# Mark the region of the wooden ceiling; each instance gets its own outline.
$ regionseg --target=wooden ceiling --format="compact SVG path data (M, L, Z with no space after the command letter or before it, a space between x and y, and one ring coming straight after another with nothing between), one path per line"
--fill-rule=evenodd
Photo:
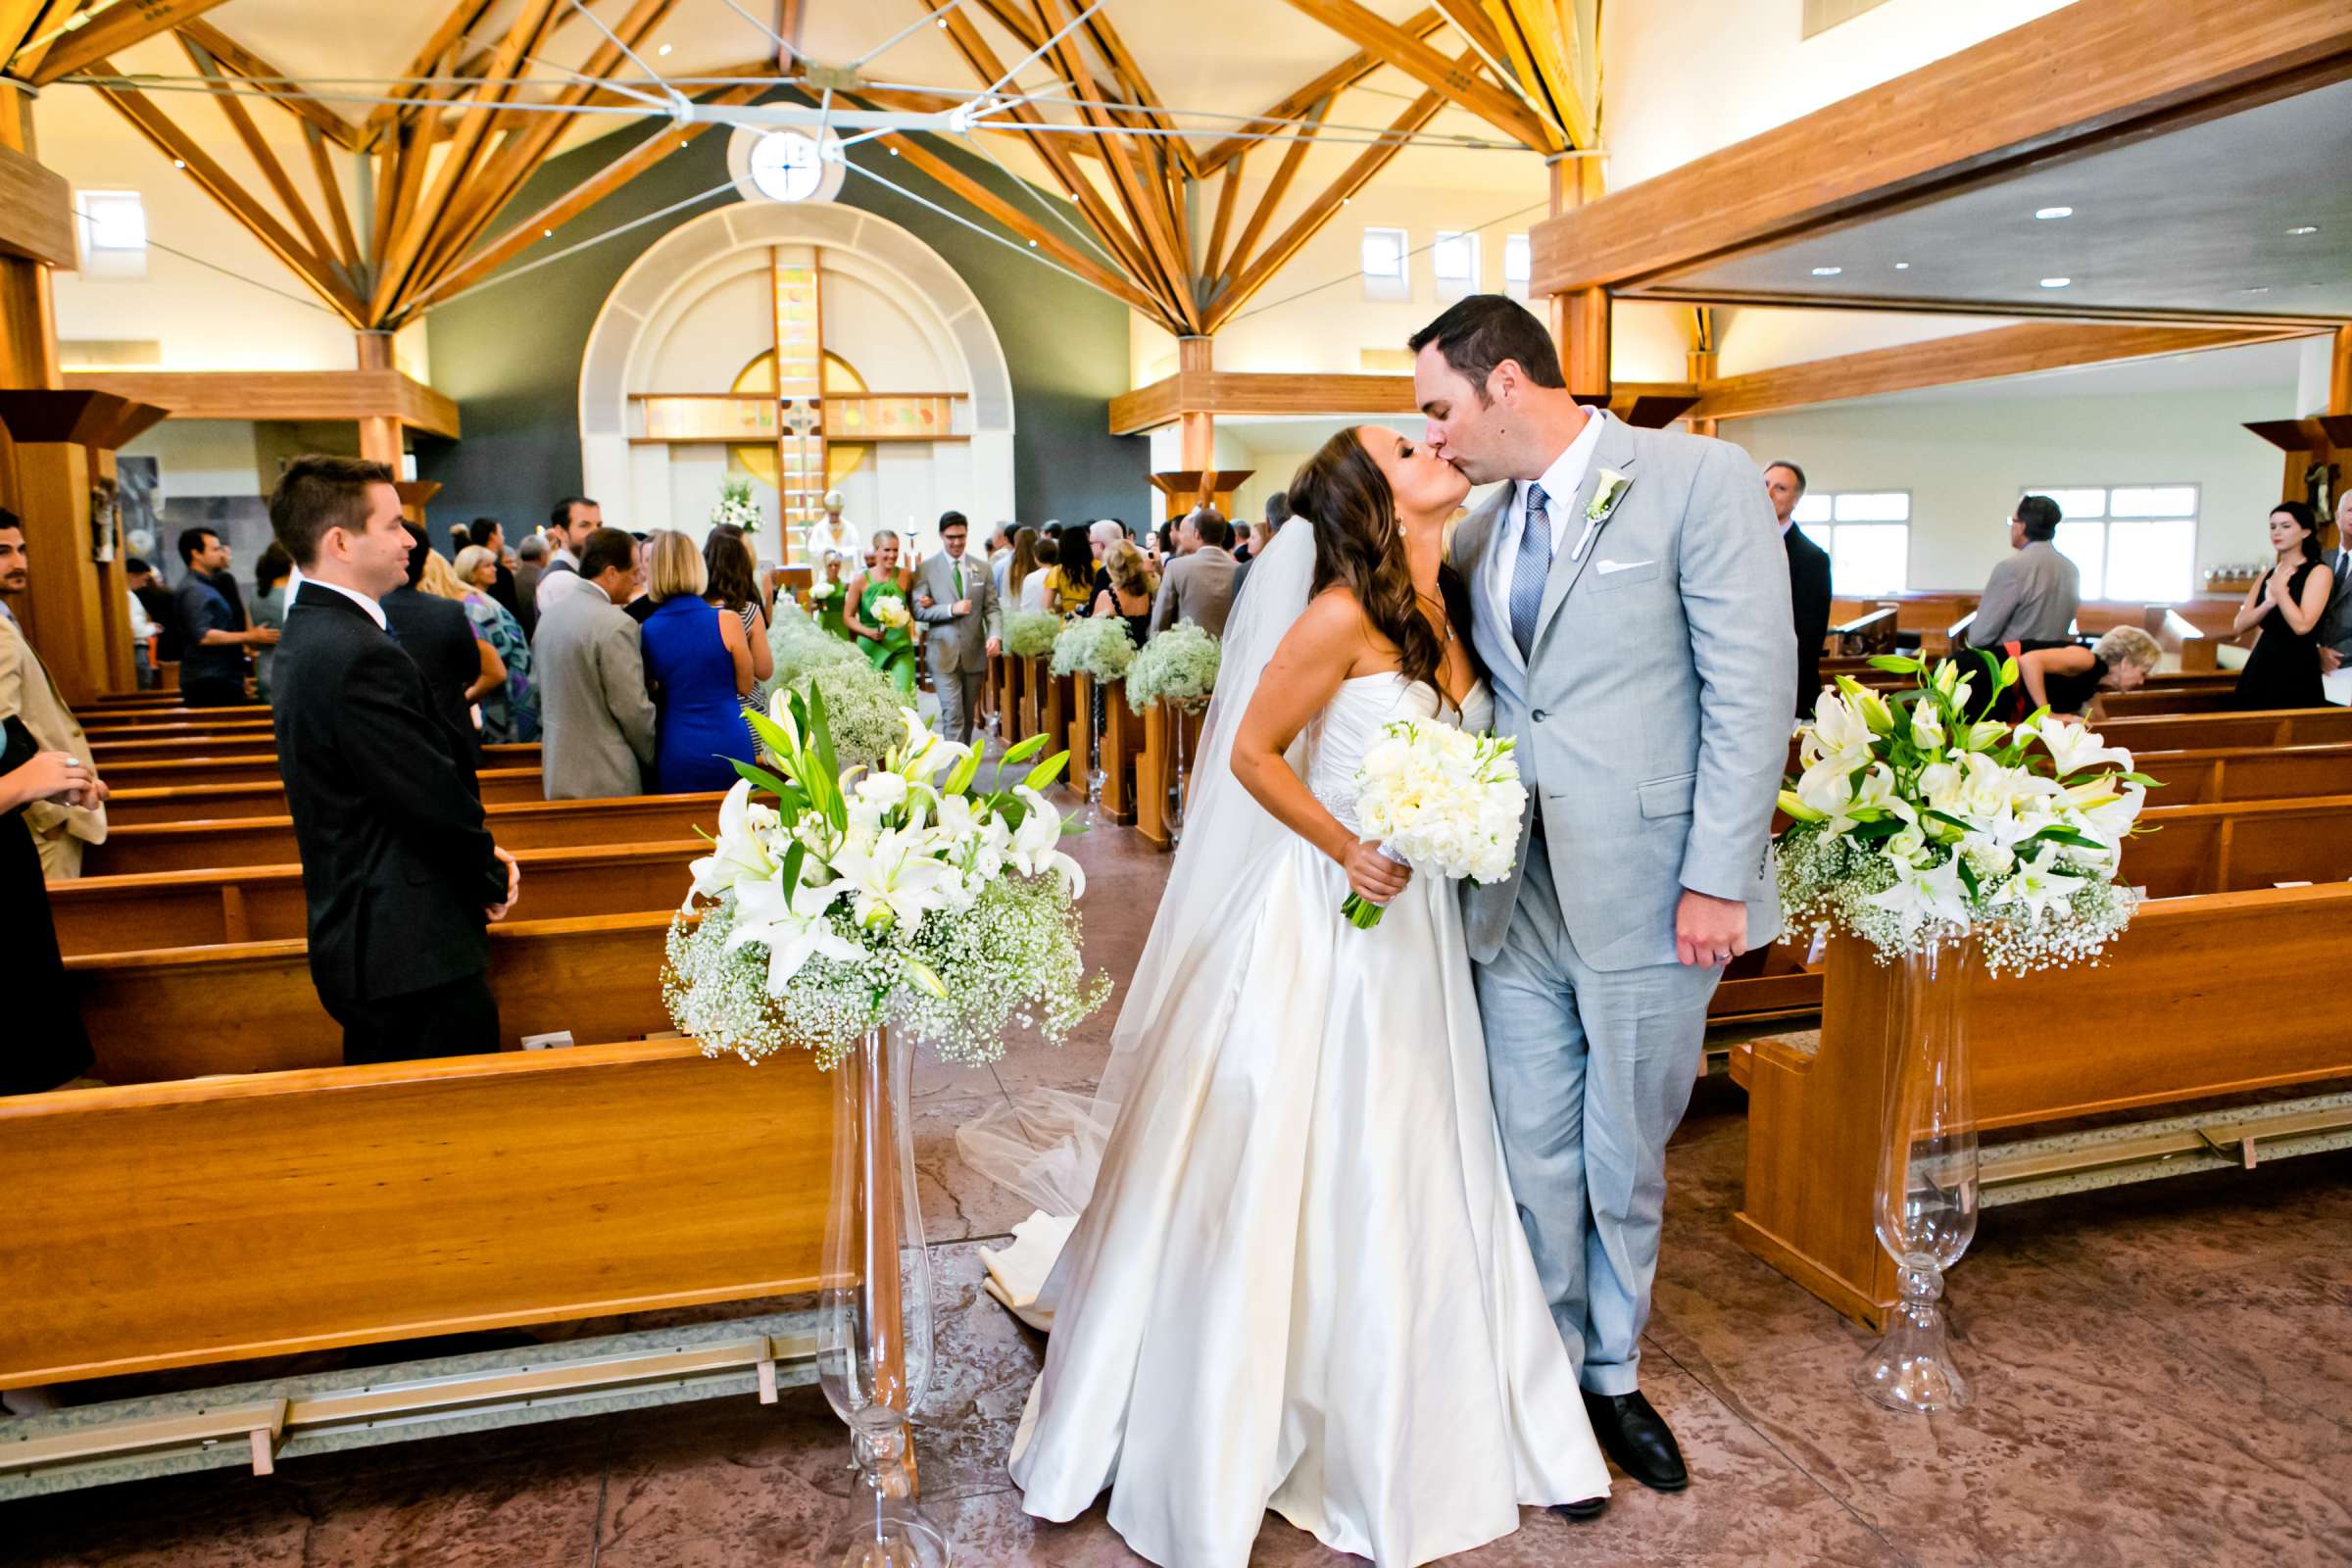
M1103 6L1080 0L906 0L912 25L932 23L970 80L917 85L811 61L803 46L810 0L721 0L760 46L720 69L697 68L680 90L710 106L796 94L844 106L934 114L996 93L983 132L1020 145L1069 208L1022 207L927 137L889 131L883 141L1009 239L1112 294L1178 336L1212 335L1288 264L1343 205L1444 116L1472 117L1483 135L1546 157L1594 147L1594 7L1575 0L1446 0L1400 17L1398 0L1287 0L1291 10L1332 34L1332 63L1250 118L1223 115L1211 131L1166 101ZM263 24L241 30L239 0L0 0L0 56L6 75L41 87L70 82L97 93L355 328L391 331L508 263L599 199L711 127L699 118L644 139L566 195L528 215L511 211L527 180L566 139L620 107L667 122L663 83L646 63L654 35L695 0L458 0L365 115L343 113L350 89L311 88L270 61ZM217 106L242 157L167 107L159 78L124 74L116 57L165 37L186 58L187 75L172 84ZM1334 130L1333 102L1380 73L1419 90L1383 125ZM1354 149L1343 167L1305 181L1310 151L1338 143ZM1221 50L1230 39L1204 6L1195 37Z

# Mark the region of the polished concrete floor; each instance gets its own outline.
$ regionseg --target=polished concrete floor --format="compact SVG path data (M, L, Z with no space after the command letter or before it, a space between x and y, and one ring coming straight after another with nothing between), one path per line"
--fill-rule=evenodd
M1720 1077L1703 1085L1670 1153L1672 1198L1643 1386L1680 1434L1695 1478L1687 1494L1659 1497L1624 1482L1602 1520L1576 1527L1531 1511L1517 1535L1455 1560L1467 1564L2046 1564L2089 1568L2219 1563L2352 1564L2352 1153L1990 1211L1950 1288L1959 1346L1980 1395L1961 1415L1908 1420L1862 1404L1846 1384L1867 1338L1731 1241L1745 1141L1740 1094ZM604 1568L810 1564L848 1494L845 1437L814 1389L794 1389L773 1408L732 1399L291 1462L267 1481L228 1471L0 1505L0 1562L119 1568L446 1564ZM1001 1462L1042 1346L980 1292L977 1248L1027 1211L958 1163L955 1125L1004 1095L1038 1083L1088 1087L1109 1032L1107 1013L1066 1051L1022 1050L992 1069L924 1069L918 1086L922 1197L943 1288L940 1372L919 1427L928 1512L970 1565L1135 1563L1097 1512L1065 1527L1023 1516ZM1115 830L1077 842L1088 867L1089 960L1122 978L1140 948L1167 862ZM1284 1565L1348 1562L1277 1520L1260 1534L1256 1561Z

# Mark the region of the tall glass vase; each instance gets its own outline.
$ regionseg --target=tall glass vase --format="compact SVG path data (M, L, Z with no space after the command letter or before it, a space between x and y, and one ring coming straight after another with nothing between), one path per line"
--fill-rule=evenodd
M1086 808L1082 818L1083 825L1091 831L1102 823L1101 803L1106 776L1103 754L1107 728L1108 687L1103 681L1091 681L1092 705L1090 718L1089 769L1086 781Z
M933 1568L951 1561L947 1541L919 1512L909 1419L928 1387L933 1360L933 1287L916 1196L908 1101L912 1045L878 1026L836 1068L833 1173L818 1321L818 1376L827 1399L851 1432L858 1480L825 1560L842 1568Z
M1977 1229L1980 1154L1969 1055L1967 1000L1974 944L1964 935L1897 960L1901 975L1895 1018L1897 1061L1890 1079L1875 1203L1875 1233L1897 1266L1899 1298L1890 1311L1885 1335L1856 1372L1857 1384L1866 1396L1890 1409L1920 1413L1966 1407L1971 1386L1953 1361L1940 1300L1944 1274L1964 1254Z
M1202 705L1179 699L1167 699L1171 765L1169 773L1169 796L1165 812L1170 849L1181 843L1194 747L1197 741L1192 720Z

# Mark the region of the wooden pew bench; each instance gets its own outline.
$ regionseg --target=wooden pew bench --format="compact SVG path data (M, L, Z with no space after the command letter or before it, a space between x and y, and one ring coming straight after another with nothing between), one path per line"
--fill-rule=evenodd
M271 778L267 782L210 783L172 787L115 788L107 806L110 826L149 823L285 815L286 795L271 763ZM541 801L543 784L539 767L483 769L476 774L485 806Z
M2326 974L2352 934L2352 886L2338 885L2176 899L2146 905L2098 964L1991 978L1979 965L1964 981L1977 1117L1984 1134L2039 1129L2043 1137L1984 1143L1984 1201L1994 1205L2120 1180L2255 1164L2260 1157L2321 1146L2352 1126L2352 1111L2327 1098L2248 1106L2230 1098L2352 1078L2352 1034L2335 1008L2255 1006L2284 973ZM1829 955L1823 1030L1815 1053L1770 1039L1734 1049L1734 1075L1749 1092L1746 1190L1735 1229L1744 1247L1846 1315L1880 1326L1895 1297L1894 1268L1873 1233L1874 1187L1889 1075L1899 1058L1898 973L1842 941ZM2071 1121L2125 1111L2169 1112L2139 1129L2054 1130Z
M2162 788L2150 791L2151 804L2167 806L2352 794L2352 742L2333 745L2233 748L2145 753L2134 758L2138 770L2158 780Z
M0 1387L20 1387L439 1335L784 1295L810 1290L819 1276L831 1136L832 1080L789 1055L760 1066L704 1058L690 1042L658 1042L74 1091L0 1099L0 1173L18 1216L10 1241L13 1268L40 1288L15 1291L0 1317ZM625 971L574 974L583 993Z
M340 1065L342 1030L322 1008L309 972L306 942L298 939L84 955L65 961L98 1058L91 1074L110 1084L152 1083L225 1073L254 1073ZM672 1026L660 995L664 940L676 903L660 910L564 919L508 920L490 928L490 983L499 1004L502 1042L511 1049L524 1036L569 1029L576 1041L623 1041L668 1031Z
M2263 710L2240 713L2168 713L2122 717L2095 726L2108 744L2126 748L2135 754L2181 750L2320 745L2352 742L2352 709L2331 708Z
M62 952L71 956L305 938L307 909L299 866L288 864L83 878L48 884L50 906ZM514 918L539 920L673 909L684 900L691 861L709 853L709 845L697 837L670 842L516 850L523 889Z

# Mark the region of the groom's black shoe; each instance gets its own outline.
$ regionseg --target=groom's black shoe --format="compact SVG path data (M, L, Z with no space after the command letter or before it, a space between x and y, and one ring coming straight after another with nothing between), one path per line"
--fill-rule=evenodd
M1608 1497L1604 1495L1570 1502L1551 1505L1549 1512L1566 1520L1577 1523L1588 1522L1600 1516L1607 1506Z
M1583 1396L1592 1430L1604 1451L1629 1477L1653 1490L1666 1493L1684 1491L1690 1479L1673 1432L1639 1391L1619 1396L1584 1393Z

